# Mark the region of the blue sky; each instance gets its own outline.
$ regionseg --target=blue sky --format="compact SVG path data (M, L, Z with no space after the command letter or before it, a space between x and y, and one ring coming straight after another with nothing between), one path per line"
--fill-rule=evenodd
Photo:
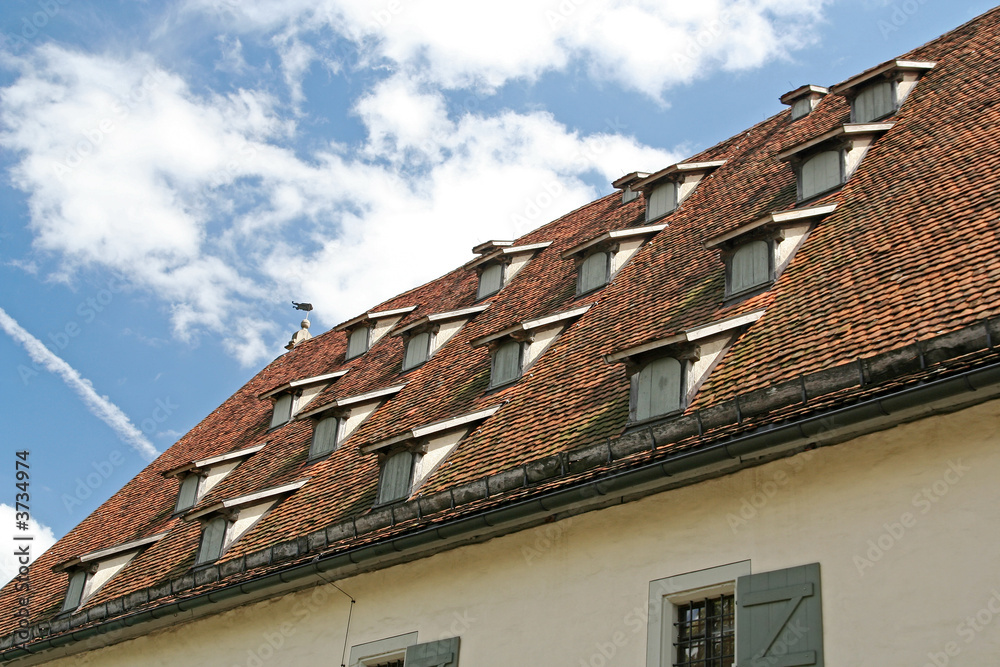
M6 0L0 20L0 430L0 539L8 544L13 527L14 451L30 450L32 510L40 547L63 535L279 353L301 319L289 301L312 301L315 333L469 260L471 246L489 238L513 238L611 190L610 181L626 172L660 169L780 111L779 95L802 84L830 85L921 44L991 8L983 2L768 0L678 2L674 0L513 0L492 4L453 0L181 0L170 2L77 0Z

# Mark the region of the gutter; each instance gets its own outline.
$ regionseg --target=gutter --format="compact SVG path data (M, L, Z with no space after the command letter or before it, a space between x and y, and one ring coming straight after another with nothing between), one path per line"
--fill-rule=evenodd
M325 556L248 581L27 645L2 651L0 659L5 662L23 658L182 613L200 609L199 616L221 611L223 602L246 595L250 598L237 604L249 603L266 591L276 594L296 581L301 588L310 583L306 579L331 573L340 578L425 557L447 548L481 541L538 525L560 512L560 518L628 501L756 465L812 447L830 445L938 413L952 412L1000 396L1000 362L849 405L674 455L667 458L479 513L381 542ZM124 640L144 633L137 631L117 639Z

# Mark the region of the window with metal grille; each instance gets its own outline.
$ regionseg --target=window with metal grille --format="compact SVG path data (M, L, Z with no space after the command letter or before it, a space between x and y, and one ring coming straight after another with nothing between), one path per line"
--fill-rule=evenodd
M379 663L371 666L373 667L403 667L405 661L401 660L391 660L391 661Z
M735 642L734 621L735 599L733 594L725 595L691 602L677 606L676 639L674 644L676 660L675 667L730 667L735 661Z

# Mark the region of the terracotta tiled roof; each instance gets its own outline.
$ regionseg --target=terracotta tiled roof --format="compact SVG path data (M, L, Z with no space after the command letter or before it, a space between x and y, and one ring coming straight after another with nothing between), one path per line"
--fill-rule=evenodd
M687 161L724 160L665 221L668 226L647 242L604 290L577 297L574 260L561 258L566 250L602 233L644 223L644 200L622 204L620 194L605 196L516 240L517 245L551 241L478 313L426 363L402 373L403 340L388 334L361 357L345 362L346 333L331 331L314 337L275 360L34 563L31 569L33 623L48 622L59 612L67 586L67 574L52 572L52 566L80 555L164 532L168 535L144 551L83 606L109 617L124 612L122 599L142 591L160 591L131 607L153 606L266 573L274 566L253 556L278 544L310 544L291 548L282 568L308 558L303 552L332 553L639 465L672 450L689 448L896 387L905 387L954 368L923 365L858 387L838 386L805 402L712 427L702 416L727 411L735 396L782 387L795 380L967 328L1000 314L1000 191L996 186L1000 161L1000 9L900 57L935 61L850 180L820 201L838 204L836 210L817 225L773 287L735 303L724 299L725 273L718 251L705 249L704 241L796 204L795 176L790 165L775 158L783 148L845 123L850 113L843 97L828 94L810 115L792 123L788 109ZM763 309L767 311L719 360L684 415L641 436L628 432L629 384L623 364L605 364L605 353L661 339L700 325ZM185 463L267 443L206 495L196 507L305 478L310 481L272 510L225 553L213 571L222 581L191 575L200 534L199 526L173 514L180 480L162 474ZM373 509L378 478L377 459L359 448L422 425L498 405L503 406L467 436L414 495L434 510ZM299 419L269 431L271 401L258 396L288 382L347 369L307 409L362 393L405 383L328 458L307 462L312 424ZM517 383L490 391L490 351L469 341L524 321L593 303L592 308L570 325ZM461 268L371 308L370 312L417 306L396 326L477 304L475 271ZM582 470L533 480L524 469L604 447L608 459ZM515 479L521 482L461 504L453 493L485 479ZM0 592L0 637L17 628L13 586ZM990 349L950 362L967 368L998 361ZM643 443L662 436L665 449L645 451ZM95 622L77 614L74 627ZM434 504L452 493L449 507Z

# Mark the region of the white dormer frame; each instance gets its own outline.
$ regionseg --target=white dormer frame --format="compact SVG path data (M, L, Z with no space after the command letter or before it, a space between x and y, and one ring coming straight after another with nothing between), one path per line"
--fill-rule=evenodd
M335 451L380 407L390 398L402 390L406 384L400 384L394 386L341 398L335 400L317 407L296 417L300 420L309 419L313 421L314 437L316 428L320 421L329 418L336 418L335 447L328 452L315 454L312 440L310 444L310 460L317 460L326 456Z
M895 114L915 87L922 75L935 67L936 63L931 61L916 61L893 59L832 87L831 93L846 97L851 105L851 122L858 122L855 106L855 100L867 87L886 81L891 83L892 104L889 112L876 118L864 120L870 122Z
M401 337L404 345L403 366L402 370L407 371L417 367L430 360L438 350L442 348L469 321L477 315L491 307L489 302L467 308L430 314L413 321L406 325L395 330L391 335ZM418 364L407 366L406 361L408 347L412 338L426 332L429 336L426 358Z
M622 192L622 204L626 204L639 198L641 194L640 190L633 189L636 183L648 177L650 174L646 172L640 172L636 171L625 175L613 181L612 186Z
M813 85L805 85L784 94L780 97L780 102L791 107L791 120L795 121L808 115L830 91L825 87Z
M258 445L199 460L194 460L164 472L164 477L176 477L180 479L182 485L187 477L195 476L198 480L193 503L185 507L177 507L174 512L179 513L187 511L197 504L200 500L226 476L248 458L263 449L267 443L263 443Z
M55 572L68 572L71 580L76 576L82 576L82 583L78 587L78 599L65 599L61 613L72 612L84 605L91 598L109 581L130 563L141 551L164 538L169 533L166 532L88 553L59 563L52 568ZM74 594L70 588L66 595Z
M604 356L606 363L624 363L630 384L630 400L629 423L634 424L666 418L681 413L690 405L704 381L740 334L763 316L764 309L698 326L668 337L612 352ZM681 365L679 385L678 409L667 413L653 415L647 419L636 419L640 373L651 364L662 359L676 359Z
M534 257L538 252L552 245L552 241L517 246L504 244L508 243L492 241L476 246L473 250L481 249L483 255L466 263L462 268L475 270L480 280L484 270L491 265L500 265L502 272L499 289L484 294L477 287L477 300L485 299L500 291L510 283L513 279ZM498 244L494 246L487 246L487 244Z
M563 252L562 259L574 259L578 271L577 286L577 295L585 294L582 288L580 272L584 262L588 257L596 252L608 253L609 257L607 278L603 286L609 284L644 243L668 226L664 224L660 224L605 232ZM596 291L592 289L586 292Z
M409 429L398 435L359 447L362 454L377 454L380 469L379 490L376 505L386 504L406 500L420 487L454 450L460 442L482 422L497 412L501 406L495 405L484 409ZM387 497L383 496L383 475L387 461L397 455L405 456L409 461L409 482L404 489L397 489Z
M705 241L704 245L708 250L718 249L726 267L726 298L731 299L753 294L768 288L780 276L804 241L821 219L836 210L837 204L826 205L775 212ZM739 249L747 244L759 240L766 241L769 249L769 278L767 282L741 291L732 288L732 258Z
M404 316L415 310L419 306L411 306L402 308L383 311L370 311L345 322L333 328L332 331L338 332L345 331L349 341L354 331L361 327L367 328L368 332L365 349L359 353L348 356L345 352L345 361L357 358L361 356L376 345Z
M350 368L339 371L289 382L264 392L257 397L263 400L270 399L272 403L272 411L278 410L284 397L289 401L287 418L282 421L275 423L277 419L283 419L283 415L272 414L270 429L276 429L293 420L297 414L317 396L323 392L329 385L350 371Z
M861 163L870 148L881 135L887 133L894 125L893 121L880 123L846 124L837 127L816 137L803 141L778 153L777 158L790 163L795 171L797 182L797 198L798 202L810 200L842 187L850 178ZM840 155L840 179L836 185L814 193L806 193L803 186L802 167L809 159L825 151L834 151Z
M491 377L490 389L513 384L536 362L563 331L575 320L587 312L592 304L588 305L547 316L524 321L491 334L474 339L469 343L474 348L488 346L491 356L491 367L495 362L495 355L499 348L510 341L515 341L520 345L518 374L515 378L498 383L494 383Z
M631 189L641 191L647 200L647 215L646 222L650 223L671 214L675 210L686 200L704 178L713 171L725 164L725 160L678 163L635 181L630 184ZM651 215L650 201L655 191L663 187L674 187L673 207L661 214Z

